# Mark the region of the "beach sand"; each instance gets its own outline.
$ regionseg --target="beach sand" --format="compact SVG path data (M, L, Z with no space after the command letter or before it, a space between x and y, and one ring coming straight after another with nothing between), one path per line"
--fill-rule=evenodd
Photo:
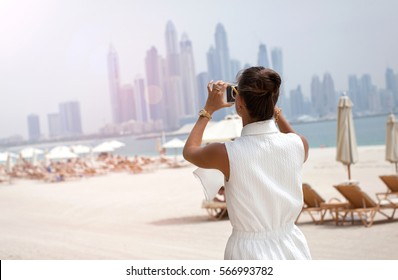
M59 183L49 183L22 180L14 181L12 185L0 184L0 259L95 259L222 259L225 245L232 229L228 220L216 221L211 220L201 205L204 196L199 182L192 174L194 166L173 169L161 169L142 174L114 173L107 175ZM382 215L377 214L375 224L367 229L359 223L352 225L336 226L332 221L319 225L312 224L308 215L304 214L300 219L298 225L307 238L311 253L314 259L398 259L398 219L392 222L386 222ZM347 169L340 163L335 161L335 148L319 148L310 150L310 157L304 168L303 182L307 182L327 200L333 197L342 198L332 186L347 180ZM384 174L394 174L394 166L384 160L384 146L359 147L359 162L351 167L353 180L359 181L361 188L376 199L375 193L387 190L378 176Z

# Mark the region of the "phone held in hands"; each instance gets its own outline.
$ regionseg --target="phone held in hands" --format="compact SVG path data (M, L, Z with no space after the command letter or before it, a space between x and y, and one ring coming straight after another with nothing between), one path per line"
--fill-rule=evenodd
M229 85L226 90L226 95L227 103L235 103L235 100L237 93L238 95L237 86L233 85Z

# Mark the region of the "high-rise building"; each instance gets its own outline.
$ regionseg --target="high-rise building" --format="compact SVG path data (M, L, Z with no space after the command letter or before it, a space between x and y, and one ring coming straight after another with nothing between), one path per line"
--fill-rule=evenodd
M121 103L120 110L120 121L122 122L126 122L131 120L135 120L137 119L136 112L136 107L134 97L134 90L132 85L130 84L126 84L121 87L120 92L120 105Z
M268 68L270 67L268 58L267 49L265 44L261 44L259 45L258 60L258 66L262 66L266 68Z
M398 107L398 76L394 74L394 72L391 68L387 68L386 71L385 75L386 85L386 90L389 90L392 94L394 99L395 107Z
M236 77L238 73L242 70L240 61L235 59L231 59L231 67L230 67L232 75L232 79L228 82L235 83L236 81Z
M304 98L301 90L301 86L300 85L295 89L290 91L290 99L291 117L295 119L305 114Z
M354 114L357 114L361 109L360 90L359 82L357 76L355 75L350 75L348 78L348 95L350 98L354 106L353 106L352 110Z
M316 117L321 117L325 115L326 115L325 106L325 98L323 94L322 88L322 84L318 76L316 75L312 77L311 86L311 101L313 105L313 110Z
M190 111L189 108L185 109L185 99L190 97L185 95L182 88L184 88L181 70L181 57L177 37L176 29L173 22L169 21L166 26L165 38L166 40L166 55L165 66L163 73L164 80L163 81L164 100L163 104L165 125L166 129L170 130L178 128L179 124L179 119L185 115L185 110Z
M271 53L272 69L278 73L280 75L282 82L280 89L280 95L279 99L277 103L279 107L284 108L284 113L288 118L291 114L288 101L290 96L286 96L285 92L284 83L283 64L283 60L282 49L278 48L272 48Z
M279 48L275 48L271 50L272 69L276 71L281 77L283 81L283 61L282 50Z
M118 56L115 50L112 45L109 47L108 58L108 73L109 85L111 101L111 105L112 119L114 123L121 123L122 121L120 106L121 106L120 99L120 78L119 67Z
M199 107L198 103L199 103L197 91L197 84L195 66L193 52L192 44L187 35L183 33L182 39L180 43L181 55L181 66L182 88L183 108L183 112L184 116L192 116L198 113Z
M179 53L178 46L177 34L176 29L172 21L168 21L166 27L165 37L166 41L166 49L167 71L167 75L170 76L179 76L181 72L180 63L180 57Z
M81 115L80 110L80 106L78 102L67 102L63 103L59 103L59 112L62 131L62 135L67 137L71 137L81 135L82 133Z
M215 48L211 46L207 54L207 62L209 79L214 81L221 80L229 82L233 82L235 77L231 70L231 62L230 58L226 32L223 25L219 22L216 27L215 38ZM213 119L217 121L218 120L224 119L229 110L223 109L218 111L213 114Z
M145 84L145 80L144 79L140 77L136 77L135 81L134 81L135 103L135 109L138 123L139 122L148 122L150 119L149 112L149 108L147 100Z
M35 114L29 114L27 118L28 124L28 128L29 140L32 141L36 141L40 139L41 135L40 129L40 125L39 116Z
M337 111L337 97L334 85L334 82L330 73L325 73L323 78L322 89L325 100L326 112L326 114L331 115L335 115Z
M212 45L208 50L207 55L207 63L208 73L210 80L212 80L216 81L218 79L215 77L219 77L220 76L219 72L220 72L218 63L217 62L216 50L215 49Z
M47 115L49 132L49 137L52 139L54 139L62 136L62 129L61 125L60 114L58 113L52 113Z
M154 121L163 119L164 115L163 108L162 104L164 103L164 93L162 88L161 65L161 59L155 47L153 47L147 51L145 61L146 74L148 99L148 103L150 111L150 118Z
M219 22L216 27L215 38L215 40L216 60L219 66L219 73L216 74L215 80L224 80L229 81L233 79L233 76L231 75L230 66L230 58L226 32L223 25Z
M208 93L207 88L207 87L209 80L209 76L207 72L202 72L197 75L198 92L199 102L199 108L203 108L204 107L207 100Z

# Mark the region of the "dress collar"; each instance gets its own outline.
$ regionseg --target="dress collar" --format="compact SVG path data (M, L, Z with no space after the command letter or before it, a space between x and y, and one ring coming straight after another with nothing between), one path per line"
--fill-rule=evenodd
M265 134L276 133L279 131L273 119L269 120L256 122L248 124L244 126L241 132L241 136Z

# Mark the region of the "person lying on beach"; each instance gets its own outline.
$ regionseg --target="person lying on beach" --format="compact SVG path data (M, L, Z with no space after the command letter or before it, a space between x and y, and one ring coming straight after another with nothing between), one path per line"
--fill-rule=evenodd
M219 109L233 106L225 101L225 91L229 85L221 81L208 83L208 96L204 109L200 111L200 116L187 139L183 152L184 158L200 168L219 169L224 175L224 184L227 201L227 207L230 221L233 227L232 233L227 243L224 255L224 259L311 259L310 252L303 234L294 223L303 206L302 181L302 167L308 156L308 144L306 139L295 132L276 105L279 95L281 80L279 74L272 70L262 67L252 67L244 70L239 74L237 86L230 88L234 98L235 108L242 120L243 128L240 136L232 142L220 143L213 143L205 146L201 146L204 131L213 113Z

